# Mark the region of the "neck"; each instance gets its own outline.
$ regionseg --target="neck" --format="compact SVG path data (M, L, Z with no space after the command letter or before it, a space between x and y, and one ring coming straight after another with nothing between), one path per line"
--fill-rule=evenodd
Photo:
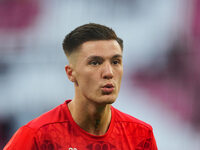
M101 135L105 134L108 129L111 119L111 113L110 104L101 105L92 103L90 102L73 99L68 105L69 109L71 113L72 117L77 124L84 130L91 134L96 135Z

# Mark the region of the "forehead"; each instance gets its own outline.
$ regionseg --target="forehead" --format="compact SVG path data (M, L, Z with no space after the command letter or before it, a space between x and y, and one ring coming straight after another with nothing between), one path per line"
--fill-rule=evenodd
M122 55L122 51L120 46L116 40L99 40L97 41L88 41L82 44L79 50L79 56L84 57L89 57L93 55L96 56L107 57L111 57L118 54L118 55Z

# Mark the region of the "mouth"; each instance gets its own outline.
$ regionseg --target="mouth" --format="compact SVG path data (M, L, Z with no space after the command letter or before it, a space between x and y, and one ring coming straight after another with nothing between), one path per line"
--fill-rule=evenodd
M110 94L114 91L114 87L113 84L108 84L104 85L101 89L102 89L102 93L108 95L106 94Z

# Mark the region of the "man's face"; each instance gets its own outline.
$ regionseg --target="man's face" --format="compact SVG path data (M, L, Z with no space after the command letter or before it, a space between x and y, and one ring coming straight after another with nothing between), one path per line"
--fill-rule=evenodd
M75 80L76 95L77 97L92 101L99 104L109 104L113 103L116 99L118 95L120 89L121 81L123 73L122 56L122 51L120 45L114 40L102 40L98 41L90 41L83 43L78 51L77 51L75 63L73 69L73 73Z

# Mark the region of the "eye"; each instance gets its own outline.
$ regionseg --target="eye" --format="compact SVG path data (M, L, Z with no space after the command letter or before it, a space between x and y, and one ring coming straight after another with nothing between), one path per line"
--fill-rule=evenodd
M113 60L112 64L113 63L115 65L120 64L120 60Z
M88 63L91 65L95 65L94 66L102 64L98 61L94 61L94 60Z

